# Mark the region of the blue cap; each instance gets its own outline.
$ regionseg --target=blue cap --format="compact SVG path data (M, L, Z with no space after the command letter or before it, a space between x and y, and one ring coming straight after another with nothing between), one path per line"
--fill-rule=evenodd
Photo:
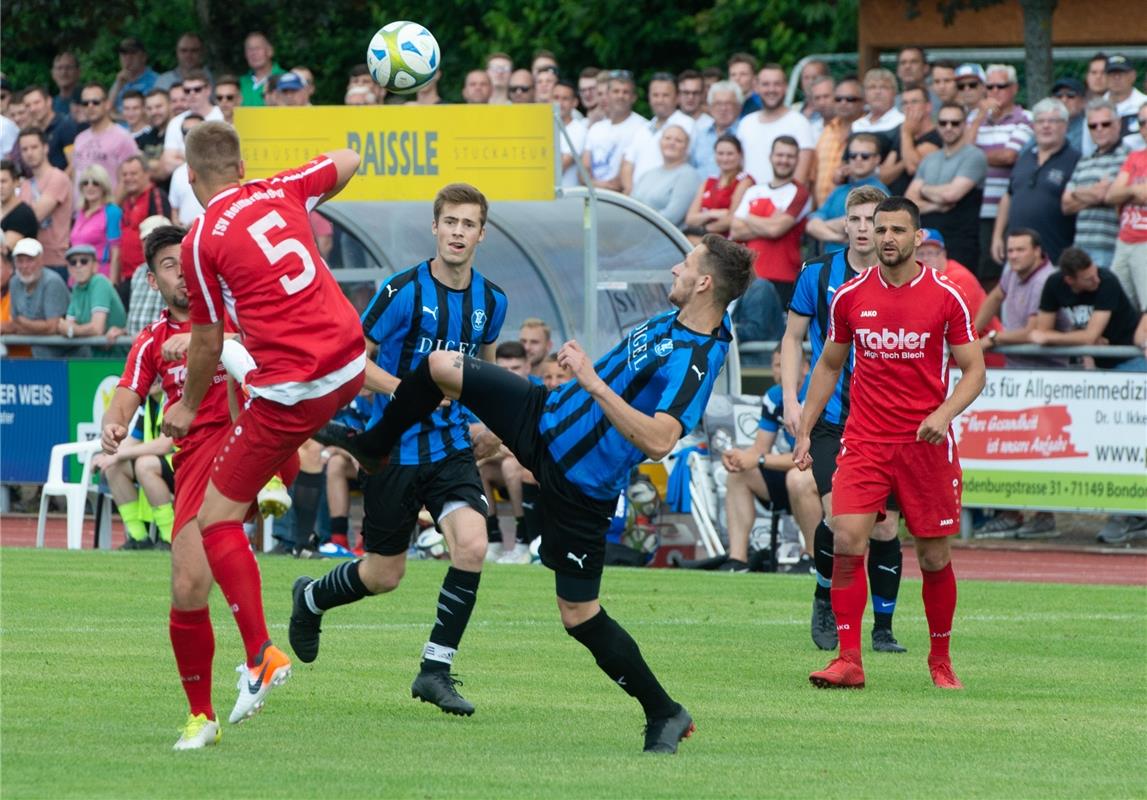
M923 228L922 231L924 235L920 245L922 246L926 244L936 244L946 249L945 241L941 233L937 230L933 228Z
M278 82L278 91L294 91L303 90L306 84L303 78L297 73L290 71L280 75Z
M970 77L976 78L981 83L986 83L986 75L982 67L976 63L968 62L958 66L955 72L955 76L957 80L961 78Z

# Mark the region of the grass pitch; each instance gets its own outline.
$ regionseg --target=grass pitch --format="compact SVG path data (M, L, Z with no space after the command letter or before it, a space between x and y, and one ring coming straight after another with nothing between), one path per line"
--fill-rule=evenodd
M917 581L904 581L895 626L908 655L866 654L867 688L857 693L811 689L806 674L828 662L809 640L810 578L611 569L604 580L603 605L632 632L668 690L691 710L699 729L674 758L641 754L643 718L637 705L598 671L588 653L563 633L554 607L552 576L543 568L490 566L484 574L479 604L455 666L478 713L463 720L411 699L408 690L431 622L444 562L413 562L399 591L336 610L325 621L321 657L313 665L296 664L293 680L271 693L265 712L241 726L226 725L220 746L199 752L171 752L186 712L167 637L169 563L158 553L78 553L5 549L0 556L0 794L6 798L321 798L970 797L1147 797L1147 595L1142 588L963 582L952 649L964 693L933 689L925 664L927 636ZM270 633L285 650L290 584L299 573L322 574L332 563L261 558ZM241 643L217 590L212 597L217 642L214 695L217 714L225 718L233 703Z

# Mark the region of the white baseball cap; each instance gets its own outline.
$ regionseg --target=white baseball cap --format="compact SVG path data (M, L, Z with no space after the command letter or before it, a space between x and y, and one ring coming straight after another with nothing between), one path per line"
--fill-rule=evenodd
M22 255L34 258L41 256L43 252L43 248L40 242L34 238L23 238L12 248L12 257Z

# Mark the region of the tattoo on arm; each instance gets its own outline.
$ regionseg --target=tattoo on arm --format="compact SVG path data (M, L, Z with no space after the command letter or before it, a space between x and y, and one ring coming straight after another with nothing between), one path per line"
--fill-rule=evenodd
M464 360L464 355L458 354L453 364L454 368L461 369L463 368Z

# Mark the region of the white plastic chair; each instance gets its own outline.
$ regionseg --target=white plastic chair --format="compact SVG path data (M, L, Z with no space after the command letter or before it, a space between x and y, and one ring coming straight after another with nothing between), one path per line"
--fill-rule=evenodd
M721 541L715 522L718 518L717 504L718 500L717 493L711 474L708 456L699 452L689 453L691 514L698 529L703 547L710 558L725 554L726 550Z
M97 486L92 483L92 456L101 449L99 439L56 445L51 450L48 476L43 488L38 521L36 545L39 549L44 543L48 504L50 496L62 496L66 498L67 525L67 549L81 549L86 501L91 493L95 498L95 502L104 502ZM64 477L64 462L67 456L75 456L83 466L80 483L67 482Z

